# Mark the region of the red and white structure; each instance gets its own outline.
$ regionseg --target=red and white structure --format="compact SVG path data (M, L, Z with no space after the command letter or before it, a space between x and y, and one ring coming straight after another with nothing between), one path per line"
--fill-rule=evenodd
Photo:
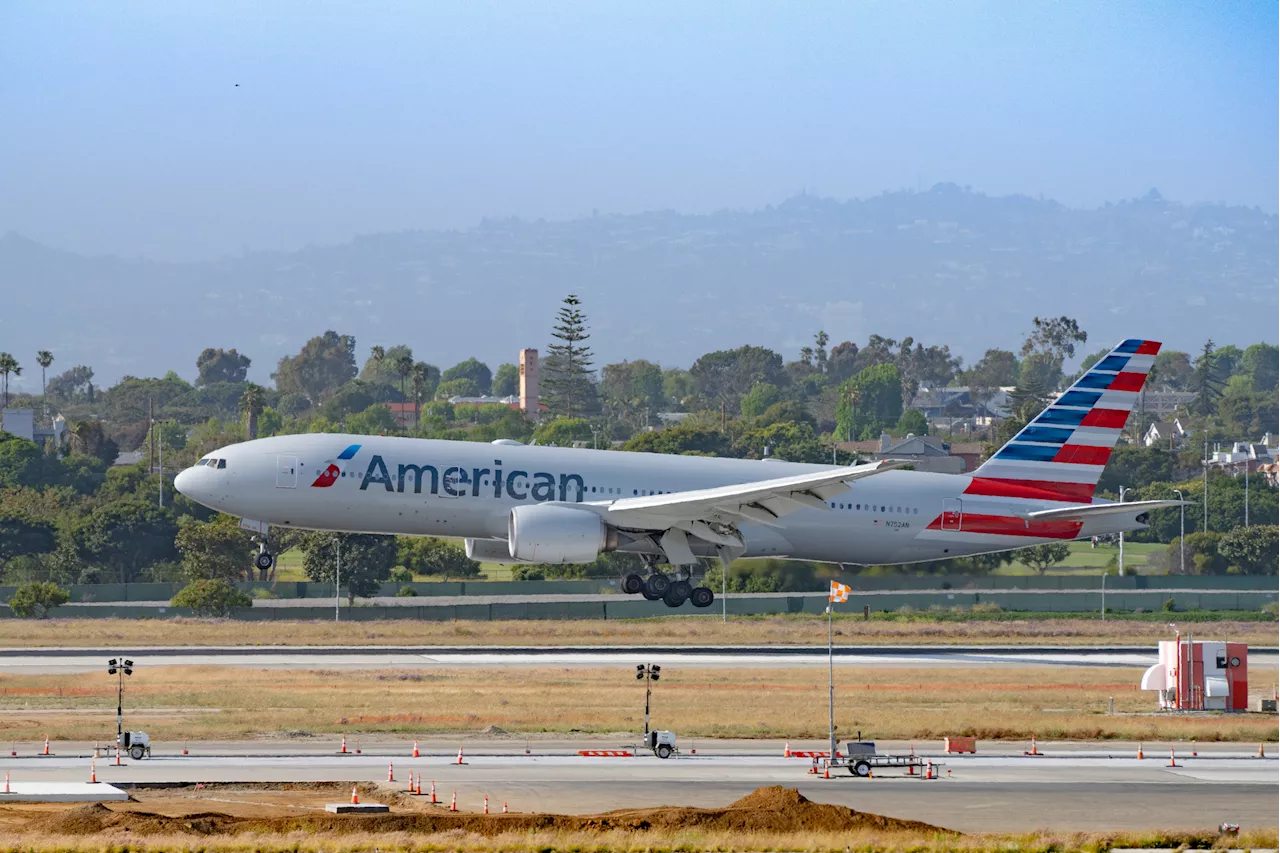
M1159 641L1159 662L1148 669L1142 677L1141 689L1157 691L1161 710L1208 710L1247 711L1248 687L1247 644L1216 641L1183 641L1180 636L1176 640Z

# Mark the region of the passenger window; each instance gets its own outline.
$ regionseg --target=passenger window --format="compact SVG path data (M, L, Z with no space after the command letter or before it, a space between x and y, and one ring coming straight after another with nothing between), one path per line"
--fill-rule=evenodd
M856 510L861 510L862 508L860 503L855 505Z

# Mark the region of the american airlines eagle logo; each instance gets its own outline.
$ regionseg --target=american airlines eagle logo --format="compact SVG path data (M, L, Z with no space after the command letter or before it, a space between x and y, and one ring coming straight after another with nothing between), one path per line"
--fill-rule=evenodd
M326 488L332 486L341 475L341 467L336 463L340 461L352 459L360 449L361 444L354 444L349 446L340 453L336 459L330 459L311 486L318 488Z

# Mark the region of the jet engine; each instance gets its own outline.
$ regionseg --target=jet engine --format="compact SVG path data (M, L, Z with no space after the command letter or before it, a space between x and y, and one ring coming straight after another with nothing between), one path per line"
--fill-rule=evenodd
M522 565L525 561L513 559L510 555L510 549L506 540L496 539L465 539L466 556L475 561L511 565Z
M510 511L508 527L509 558L530 563L586 563L594 561L601 552L615 550L619 543L617 531L609 528L595 512L562 505L543 504L515 507Z

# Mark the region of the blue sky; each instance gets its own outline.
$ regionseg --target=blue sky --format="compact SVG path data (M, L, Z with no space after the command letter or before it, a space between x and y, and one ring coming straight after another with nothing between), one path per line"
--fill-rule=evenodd
M467 228L483 216L564 217L665 208L689 212L760 206L804 190L843 198L952 181L994 194L1042 194L1079 207L1140 195L1154 185L1171 199L1277 206L1277 3L1007 2L510 2L317 3L312 1L68 3L0 3L0 227L64 249L181 259L348 240L353 234L412 228Z

